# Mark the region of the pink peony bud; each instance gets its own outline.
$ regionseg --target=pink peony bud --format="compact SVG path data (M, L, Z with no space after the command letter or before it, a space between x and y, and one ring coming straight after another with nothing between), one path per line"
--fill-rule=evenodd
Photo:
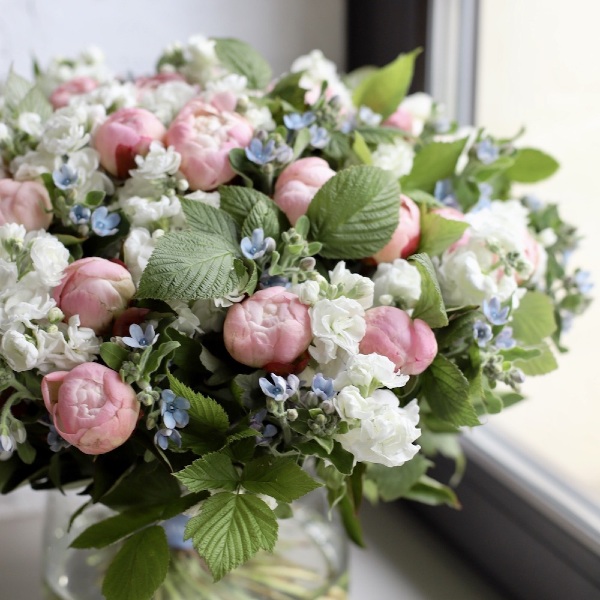
M143 77L139 77L134 80L135 87L141 90L152 90L157 88L166 83L177 81L180 82L185 82L186 80L181 74L177 73L163 72L165 73L159 73L151 76Z
M69 103L72 97L90 92L98 87L98 81L92 78L83 76L81 77L77 77L59 85L52 93L50 97L50 102L55 110L69 105Z
M404 374L413 375L421 373L431 364L437 353L437 342L433 332L427 323L419 319L412 320L406 312L398 308L387 306L382 306L368 309L365 314L366 326L366 332L359 346L361 354L375 353L388 357Z
M253 127L245 118L233 111L234 105L227 97L219 94L211 104L197 98L191 100L180 112L173 121L167 132L166 143L174 148L182 157L180 169L188 181L191 190L212 190L233 178L235 174L229 162L229 153L232 149L248 146L253 134Z
M134 389L122 381L117 372L97 363L83 363L68 371L56 371L45 376L42 381L41 388L45 405L59 434L68 442L87 454L96 455L108 452L123 444L131 435L136 425L140 408Z
M27 231L48 228L52 221L53 216L50 198L46 189L42 184L34 181L18 182L11 179L0 179L0 225L7 223L17 223L23 225Z
M417 250L420 239L420 213L419 208L408 196L400 195L399 224L390 241L379 251L372 257L377 263L386 262L391 262L398 258L405 258L411 255Z
M398 107L395 112L394 112L381 124L385 126L399 129L411 133L413 129L413 117L411 113L404 108Z
M226 348L233 358L243 364L254 367L263 367L269 363L293 363L308 347L312 338L309 307L301 303L296 295L286 291L283 287L276 286L261 290L241 303L233 305L229 310L225 319L223 333Z
M140 108L123 108L110 115L98 128L95 133L93 143L100 156L100 161L102 165L109 173L120 178L126 177L131 169L135 168L136 164L134 159L136 155L145 155L148 151L151 143L156 140L162 141L165 134L165 128L158 118L147 110Z
M78 313L82 327L91 327L98 335L105 332L114 318L120 315L127 307L128 303L135 293L135 288L129 271L117 263L98 257L88 257L74 262L66 268L62 281L53 291L53 296L59 307L65 315L65 320Z
M299 217L305 214L314 196L324 183L334 176L335 172L329 166L325 160L317 157L310 157L297 160L285 168L281 173L275 185L274 195L273 199L286 215L291 224L295 225Z

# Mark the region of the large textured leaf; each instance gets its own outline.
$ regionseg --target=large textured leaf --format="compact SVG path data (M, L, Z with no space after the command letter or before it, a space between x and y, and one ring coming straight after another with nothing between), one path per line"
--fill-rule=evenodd
M455 220L447 219L435 213L426 213L421 215L421 236L419 244L419 251L430 256L436 256L440 254L461 238L465 230L469 227L468 223Z
M159 241L142 276L138 292L138 298L151 298L163 300L180 300L189 301L201 298L205 299L223 297L232 291L236 283L232 276L235 254L228 240L215 234L186 231L165 234Z
M221 236L232 244L232 251L238 252L238 235L236 223L232 217L224 211L201 202L183 198L180 201L188 224L191 229L199 233L207 233Z
M307 215L311 223L311 238L324 244L320 254L329 258L357 259L371 256L388 243L398 224L399 214L399 187L392 174L376 167L363 165L349 168L340 172L325 183L319 190L310 204Z
M528 291L521 300L518 308L513 312L511 325L513 329L513 337L527 345L537 345L545 338L550 336L556 329L556 323L554 315L554 308L551 299L542 292L538 292Z
M213 453L195 461L174 475L191 491L197 492L205 490L218 489L229 491L234 491L239 483L240 477L231 460L228 456L218 453Z
M444 327L448 324L448 319L444 302L433 264L427 254L416 254L410 257L410 261L419 271L421 278L421 295L413 311L413 318L418 318L427 322L429 326L433 328Z
M271 68L268 62L250 45L240 40L231 38L216 38L215 50L218 58L231 72L245 76L248 81L248 87L255 89L261 89L267 86L271 80L272 74Z
M192 538L195 547L206 562L215 580L221 579L225 574L248 560L261 549L272 551L277 540L278 524L273 511L258 497L248 494L237 494L230 492L221 492L205 501L199 515L191 519L186 528L185 539Z
M506 175L514 181L525 183L533 183L547 178L554 174L559 167L559 163L551 156L539 150L531 148L523 148L518 150L514 159L514 164L506 171Z

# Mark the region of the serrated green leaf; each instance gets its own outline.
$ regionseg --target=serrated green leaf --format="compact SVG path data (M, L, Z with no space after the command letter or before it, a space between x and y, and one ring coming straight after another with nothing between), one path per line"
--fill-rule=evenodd
M469 382L457 366L448 359L442 355L438 354L430 366L422 375L422 384L429 406L437 417L456 426L475 426L480 424L470 398Z
M258 494L265 494L274 498L278 501L289 503L297 499L321 485L310 477L302 468L297 465L293 459L270 456L266 456L254 460L247 464L242 474L242 484L248 491Z
M406 498L426 504L435 506L442 505L446 505L452 508L458 509L461 505L456 495L452 489L447 486L442 484L427 476L422 476L421 478L406 495Z
M406 136L402 131L396 128L381 126L377 127L358 127L354 130L354 134L359 133L366 143L369 144L378 145L384 143L393 143L400 138L401 140Z
M180 202L188 225L195 232L213 234L222 237L230 243L234 253L238 253L238 232L236 222L229 214L222 210L201 202L184 198L180 198Z
M518 307L512 314L512 320L511 324L513 331L513 337L517 340L528 346L535 346L551 335L556 329L556 323L554 315L554 308L551 298L542 292L528 291L521 300Z
M526 360L515 360L514 365L522 370L525 375L532 376L543 375L558 369L558 364L555 357L547 343L542 342L534 349L537 351L537 355L529 358Z
M278 211L275 204L270 200L266 200L261 198L254 204L244 220L242 227L241 236L251 238L254 230L259 228L263 229L264 236L278 239L280 233Z
M221 209L227 212L234 220L241 229L245 221L252 210L255 204L262 202L267 204L271 210L278 214L278 218L281 218L282 213L274 202L266 195L254 189L237 186L220 186L219 191L220 195Z
M235 282L232 278L233 262L236 256L229 242L220 236L213 234L185 231L168 233L160 238L143 273L137 294L138 298L150 298L169 301L178 300L189 301L202 298L206 299L222 297L231 292L235 286Z
M354 141L352 147L352 149L358 157L362 163L368 165L372 165L372 158L370 150L364 138L358 131L354 131Z
M388 243L398 224L400 194L398 185L391 173L375 167L363 165L351 167L340 172L326 182L318 191L308 208L307 215L311 223L311 238L324 244L320 254L328 258L358 259L371 256Z
M297 110L301 111L305 110L305 97L306 91L299 86L299 82L304 74L303 72L296 72L284 76L277 80L272 90L269 92L268 97L285 101Z
M396 500L406 495L409 491L419 480L433 463L420 454L417 454L410 460L400 466L394 467L388 467L378 464L369 464L367 468L367 478L371 480L376 484L379 496L383 501L387 502Z
M538 348L527 348L516 347L504 350L500 350L499 353L505 360L510 362L518 360L528 361L531 359L538 357L542 354L541 350Z
M203 458L195 460L194 462L175 474L178 480L190 491L195 492L218 489L229 491L234 491L237 487L240 481L240 477L231 460L228 456L220 453L214 453L207 455Z
M506 172L506 176L512 180L521 183L532 183L540 181L549 177L555 173L559 167L559 163L549 155L539 150L531 148L522 148L517 151L514 157L514 163Z
M3 90L4 102L7 111L12 112L16 110L19 104L27 95L34 85L16 73L11 68Z
M250 45L240 40L231 38L214 38L216 43L215 46L215 51L220 62L232 72L246 77L248 82L248 87L252 89L264 89L270 82L272 77L272 73L270 65L262 56L259 52Z
M467 137L453 142L432 142L422 147L415 156L411 172L401 179L402 188L409 197L411 189L418 189L429 193L433 193L437 181L450 177L454 174L456 164L467 142Z
M156 371L160 366L163 360L177 350L180 346L179 342L173 341L169 341L160 344L150 352L146 361L142 372L144 377L148 377Z
M473 339L473 327L477 316L475 312L471 311L451 319L447 327L436 332L439 350L450 348L456 343L460 343L467 338Z
M169 564L170 555L165 530L157 525L143 530L128 539L112 561L105 575L101 591L107 600L149 600L165 579Z
M104 342L100 348L100 356L107 366L116 371L119 371L123 362L129 358L129 351L125 348L113 342Z
M445 327L448 323L448 319L444 302L433 264L427 254L415 254L410 257L409 262L415 266L419 271L421 278L421 294L413 312L413 318L418 318L428 323L429 326L433 328Z
M236 494L229 492L220 492L205 501L199 515L191 519L186 528L185 539L192 538L195 547L206 562L215 580L219 580L227 573L248 560L260 550L272 551L277 540L278 526L276 518L272 510L258 497L248 494Z
M34 447L27 441L17 444L16 450L20 460L24 463L28 465L32 464L34 461L37 453Z
M27 112L38 114L41 118L42 122L46 121L52 114L53 110L52 106L43 93L38 87L32 87L18 104L15 111L16 115L18 115Z
M510 168L515 162L513 158L508 156L501 156L491 163L479 165L472 171L471 176L476 182L485 182Z
M356 107L367 106L377 113L381 114L385 118L392 114L405 96L412 80L415 60L422 50L418 48L409 53L402 54L389 64L366 75L358 84L353 93L353 101Z
M465 231L469 227L469 223L445 218L437 214L429 212L421 215L421 236L418 251L433 256L437 256L443 252L462 237Z
M297 445L298 449L306 455L315 455L327 460L332 463L335 468L341 473L347 475L351 475L355 461L354 455L343 448L339 441L334 441L332 452L327 452L323 447L314 440L310 440Z

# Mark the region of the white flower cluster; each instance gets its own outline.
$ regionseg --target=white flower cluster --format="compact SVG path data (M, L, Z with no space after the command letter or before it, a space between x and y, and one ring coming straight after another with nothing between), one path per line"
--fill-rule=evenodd
M393 305L408 311L415 307L421 295L421 277L417 268L404 259L398 258L390 263L380 263L373 277L374 289L374 302L376 306L384 305L389 306Z
M372 165L392 172L395 177L399 178L410 173L413 165L414 155L414 151L411 145L402 139L398 139L391 143L381 143L372 154Z
M12 370L19 372L37 369L43 373L59 370L69 370L80 363L92 361L99 350L99 342L92 329L79 327L79 316L73 316L68 324L62 323L63 315L51 295L52 288L59 284L64 270L68 264L69 253L57 238L43 231L26 233L23 226L12 224L0 226L0 331L2 338L0 345L0 354Z

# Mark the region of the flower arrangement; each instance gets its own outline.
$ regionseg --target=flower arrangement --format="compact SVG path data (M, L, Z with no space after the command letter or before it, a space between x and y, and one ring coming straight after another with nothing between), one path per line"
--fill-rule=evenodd
M552 175L559 165L547 154L477 128L459 128L430 97L420 93L407 96L417 50L380 69L364 69L343 78L318 50L296 60L287 74L275 79L261 55L240 40L197 37L166 49L153 76L130 79L114 77L95 50L36 69L33 84L11 72L0 93L0 488L4 494L27 482L37 490L83 484L90 503L104 503L118 513L100 527L91 527L73 542L75 547L100 547L127 540L106 573L103 592L109 600L149 598L164 579L168 565L167 540L160 523L183 512L190 516L185 532L216 580L277 541L278 518L289 514L291 502L322 485L352 539L361 544L358 509L363 495L372 501L401 498L458 506L453 489L426 474L439 453L459 458L458 433L523 398L519 388L527 375L542 375L557 367L551 346L562 352L561 334L590 301L588 274L568 266L578 232L561 219L556 206L512 191L512 183L530 184ZM133 551L143 558L127 571L129 585L118 576Z

